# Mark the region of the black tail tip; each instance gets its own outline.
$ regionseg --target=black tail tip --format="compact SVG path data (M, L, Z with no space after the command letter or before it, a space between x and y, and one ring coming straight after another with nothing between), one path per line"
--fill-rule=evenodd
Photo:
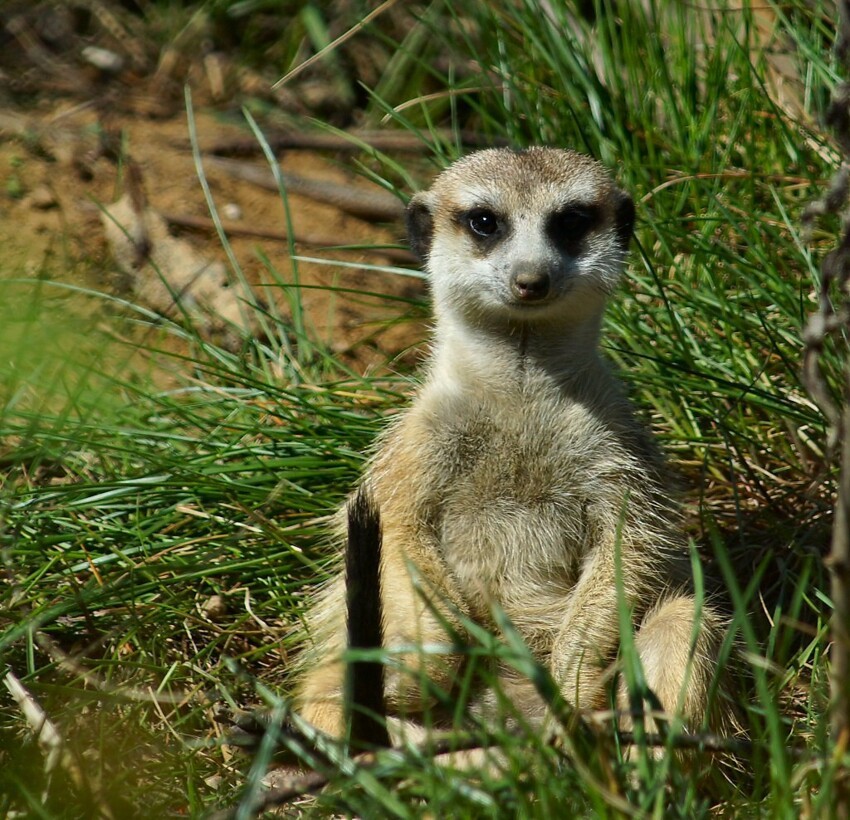
M349 500L347 504L347 514L349 531L356 530L367 532L380 530L380 513L372 493L366 485L360 485L355 493Z

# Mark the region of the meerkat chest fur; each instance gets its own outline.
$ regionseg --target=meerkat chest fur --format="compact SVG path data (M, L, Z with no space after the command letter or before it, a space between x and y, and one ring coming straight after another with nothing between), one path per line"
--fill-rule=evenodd
M429 380L409 413L392 434L396 441L387 448L387 458L376 465L386 480L381 482L413 517L462 592L465 604L479 618L486 619L490 600L497 600L527 636L552 629L551 606L568 595L589 555L599 546L599 535L624 508L628 494L644 496L653 484L645 470L646 455L655 456L648 441L630 422L630 413L617 384L600 361L589 384L585 374L559 385L544 371L518 360L512 372L499 367L499 374L468 373L460 390L457 381L436 374ZM405 476L398 475L399 465L405 465Z

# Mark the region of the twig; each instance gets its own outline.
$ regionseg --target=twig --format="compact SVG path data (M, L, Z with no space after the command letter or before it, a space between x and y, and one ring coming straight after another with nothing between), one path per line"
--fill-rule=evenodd
M255 803L251 806L252 814L258 815L269 808L283 805L300 797L316 793L329 783L338 772L335 770L328 773L315 771L292 776L280 785L258 796ZM434 758L456 752L482 750L499 745L498 740L482 741L480 735L456 736L427 742L417 747L419 753L424 756ZM352 761L358 766L364 769L371 769L380 761L380 753L365 752L353 757ZM209 816L208 820L229 820L237 815L238 807L229 807Z
M709 733L693 734L679 734L672 738L656 734L648 734L638 741L632 733L624 732L617 735L620 744L625 746L640 745L653 748L670 748L674 750L694 750L712 754L731 754L749 757L756 748L756 743L745 739L725 737ZM328 773L315 771L292 776L279 785L258 796L251 808L253 814L259 815L263 811L320 791L339 772L335 771ZM466 735L455 735L425 742L415 747L419 755L434 759L453 753L491 749L500 745L502 741L493 737L482 739L481 734L471 733ZM382 760L382 753L369 752L355 756L352 761L363 769L372 769ZM237 807L230 807L210 815L209 820L229 820L236 816ZM794 757L801 759L814 757L806 746L793 746L789 750ZM550 743L558 743L560 738L554 737Z
M639 741L631 732L623 732L618 735L619 742L623 745L632 746L640 744L653 748L665 748L669 745L676 750L696 750L712 753L731 754L741 756L750 756L756 747L755 743L748 739L719 736L711 733L687 734L676 735L672 740L660 734L645 734ZM808 748L804 746L795 746L788 749L792 756L803 758L811 754Z
M134 252L133 267L138 270L148 261L153 249L153 245L144 216L148 205L141 168L131 157L125 155L124 159L126 167L125 184L135 218L128 236L132 243Z
M124 684L114 685L104 680L97 674L87 669L74 658L62 650L45 632L38 630L35 634L35 640L38 645L51 659L59 667L83 680L94 689L125 701L151 703L159 705L183 706L189 703L207 701L215 693L191 690L175 694L155 693L150 688L146 690Z
M222 220L222 229L229 235L261 238L275 241L288 242L288 237L285 232L253 227L238 223ZM169 213L161 213L162 218L173 225L194 230L215 231L215 225L211 218L206 217ZM333 249L344 247L345 243L340 237L332 237L296 231L294 237L294 242L324 249ZM383 256L391 262L399 264L413 264L417 261L412 253L402 248L368 246L357 249Z
M831 728L836 749L846 748L850 739L850 359L845 358L842 406L839 412L832 400L821 369L821 355L828 335L850 333L850 211L846 210L850 180L850 85L846 81L836 88L826 118L827 124L832 128L844 159L825 195L806 209L802 220L808 229L817 215L842 211L842 235L837 247L823 260L818 312L809 319L803 335L805 346L803 365L803 378L809 392L822 409L831 427L829 439L830 449L840 441L838 490L832 534L830 554L825 562L831 573L831 594L833 603L831 665ZM834 51L846 69L850 69L850 1L842 0L839 4L839 28ZM847 778L839 776L834 779L836 816L842 818L850 817L850 785ZM833 306L833 293L839 303L837 311Z
M414 134L380 130L357 130L342 134L308 131L294 131L272 132L265 135L266 140L274 153L290 149L324 150L338 152L362 152L364 144L376 151L404 153L425 153L428 147L423 138ZM245 137L215 143L203 149L206 154L234 157L247 157L260 155L263 149L253 137ZM464 147L487 147L508 145L510 141L496 137L489 137L473 131L461 131L459 135L444 131L437 131L432 135L435 141L453 143L457 138Z
M62 768L77 788L88 788L94 797L98 798L98 809L101 817L110 820L114 817L105 800L100 799L100 790L98 782L91 782L87 779L83 770L68 748L57 728L31 694L11 670L7 670L3 678L4 685L21 711L24 718L34 735L38 744L45 754L45 774L49 777L57 767Z
M63 61L56 59L42 43L40 38L35 32L24 14L16 14L7 19L4 26L9 35L17 41L26 56L35 66L43 71L54 80L58 80L62 87L87 92L91 91L91 84L83 72Z
M351 215L370 220L391 222L398 221L403 216L404 207L400 200L388 191L374 186L370 191L325 180L319 180L281 171L281 177L287 192L301 195L317 201L332 205ZM207 164L224 172L230 176L272 191L278 191L278 183L270 168L246 163L242 161L213 156L206 159Z
M58 730L32 695L27 691L18 678L11 670L7 670L3 679L4 685L19 708L26 722L33 733L38 744L46 754L45 771L49 776L59 763L68 770L72 778L79 786L83 782L78 768L71 765L70 757Z
M20 622L30 624L36 643L58 667L84 680L90 686L101 692L129 701L176 705L184 705L191 702L204 702L214 698L214 692L189 691L177 694L155 693L150 689L145 690L123 684L113 685L87 669L74 658L63 650L39 627L43 626L28 604L24 602L25 595L11 559L10 553L5 548L0 551L0 558L8 583L14 589L13 598L21 599L16 608L22 612L17 616ZM23 704L13 689L16 679L12 673L8 672L5 682L11 693L23 708ZM30 713L24 710L25 717L31 722Z

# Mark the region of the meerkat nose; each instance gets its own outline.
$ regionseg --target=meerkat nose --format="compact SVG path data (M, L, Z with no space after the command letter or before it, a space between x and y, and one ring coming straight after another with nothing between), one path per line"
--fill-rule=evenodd
M532 267L518 266L513 273L511 281L511 289L516 297L524 301L536 301L544 299L549 295L551 284L549 272L539 267Z

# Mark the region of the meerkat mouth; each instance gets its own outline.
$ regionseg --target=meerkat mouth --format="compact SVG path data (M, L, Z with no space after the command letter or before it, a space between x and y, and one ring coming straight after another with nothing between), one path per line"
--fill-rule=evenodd
M559 301L555 298L548 298L544 300L528 301L514 300L508 303L508 307L526 313L540 312L546 308L551 306L554 302Z

